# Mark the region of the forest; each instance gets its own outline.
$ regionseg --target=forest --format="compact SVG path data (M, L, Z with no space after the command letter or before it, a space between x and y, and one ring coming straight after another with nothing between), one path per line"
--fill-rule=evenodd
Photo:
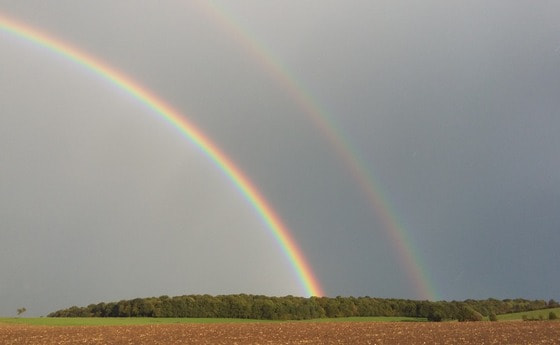
M500 300L492 298L484 300L446 301L428 301L366 297L312 297L308 298L291 296L277 297L258 295L237 294L235 295L188 295L171 297L167 296L140 298L115 302L92 304L85 307L74 306L51 313L47 317L146 317L227 318L281 320L295 320L348 317L389 316L418 317L433 321L455 320L464 321L480 321L483 317L501 314L559 307L559 303L552 299L548 301L543 300L507 299Z

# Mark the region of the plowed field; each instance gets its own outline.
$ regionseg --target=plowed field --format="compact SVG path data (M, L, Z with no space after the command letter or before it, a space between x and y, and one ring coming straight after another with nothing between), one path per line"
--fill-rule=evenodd
M0 344L31 344L35 345L44 344L560 344L560 322L519 322L432 323L330 322L298 322L215 324L183 324L120 326L50 326L0 325Z

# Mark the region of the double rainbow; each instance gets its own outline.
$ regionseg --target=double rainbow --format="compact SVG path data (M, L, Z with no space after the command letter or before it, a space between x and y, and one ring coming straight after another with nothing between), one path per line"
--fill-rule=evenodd
M298 79L260 42L223 6L211 1L197 2L200 8L206 13L246 52L285 90L302 111L327 140L333 152L346 167L380 221L395 251L396 257L409 280L417 297L423 299L435 300L437 294L422 266L420 256L416 253L405 229L392 209L387 197L383 193L371 172L367 169L356 148L352 146L325 111Z
M84 53L70 45L29 26L11 19L0 16L0 30L26 41L32 42L100 76L108 82L118 87L152 110L175 128L186 138L203 152L225 174L257 212L273 235L295 272L306 294L310 296L324 296L323 290L298 246L287 228L262 195L238 167L206 136L183 116L155 95L122 73L93 57Z

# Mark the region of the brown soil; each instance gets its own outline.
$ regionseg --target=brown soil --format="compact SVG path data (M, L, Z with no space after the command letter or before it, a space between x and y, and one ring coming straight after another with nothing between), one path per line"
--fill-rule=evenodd
M78 326L66 327L46 326L0 325L0 344L31 344L35 345L48 344L560 344L560 322L514 322L438 323L388 323L366 322L285 322L281 323L193 324L150 325L132 326Z

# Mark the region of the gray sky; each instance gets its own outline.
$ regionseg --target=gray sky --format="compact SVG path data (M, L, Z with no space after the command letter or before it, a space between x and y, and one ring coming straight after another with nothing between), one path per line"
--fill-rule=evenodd
M560 190L560 115L560 5L554 1L421 1L252 1L215 3L290 74L325 112L365 164L403 228L437 299L498 298L559 298ZM273 295L301 295L303 291L276 242L241 195L202 153L141 104L95 75L39 47L0 32L0 315L14 315L17 308L27 307L29 315L40 315L69 306L138 297L203 293L249 293ZM207 7L193 2L105 1L0 1L0 13L45 31L110 64L148 88L185 115L219 145L251 179L289 227L329 297L340 295L416 298L420 297L383 225L350 172L326 138L295 101L290 92Z

